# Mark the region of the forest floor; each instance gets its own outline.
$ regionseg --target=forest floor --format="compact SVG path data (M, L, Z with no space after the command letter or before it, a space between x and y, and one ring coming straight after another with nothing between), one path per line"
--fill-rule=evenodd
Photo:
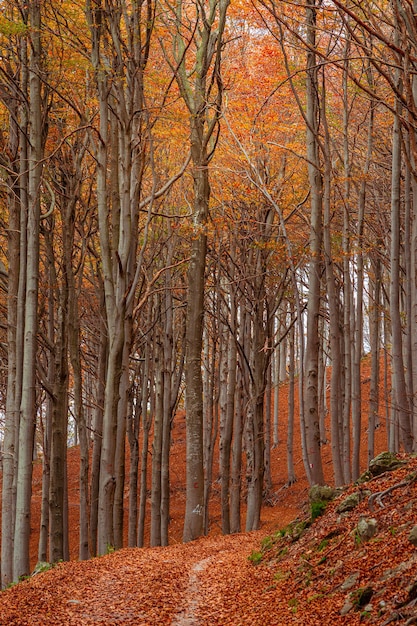
M185 545L181 543L182 523L185 503L184 480L185 424L180 415L173 432L172 487L170 545L164 548L124 549L108 555L82 562L77 562L78 506L78 449L68 450L71 561L58 565L0 593L0 626L124 624L139 626L255 626L360 624L413 624L417 590L417 551L407 538L417 519L417 458L407 458L407 466L373 479L362 487L376 494L394 488L379 499L369 501L369 493L352 512L340 514L337 509L342 499L359 488L353 486L328 505L325 513L310 525L307 483L304 476L297 433L295 444L296 484L286 487L286 461L285 424L280 425L282 441L272 452L272 474L274 481L268 506L263 507L261 530L222 537L220 530L219 484L215 483L211 500L209 536ZM41 485L41 463L34 467L32 562L36 563ZM378 523L378 533L367 543L358 542L356 526L362 516L374 516ZM288 524L296 518L308 525L298 540ZM330 445L323 448L326 477L331 484ZM383 419L377 433L377 451L386 449ZM285 392L280 395L280 415L286 415ZM366 467L366 434L364 430L362 466ZM365 371L363 394L366 400L368 384Z

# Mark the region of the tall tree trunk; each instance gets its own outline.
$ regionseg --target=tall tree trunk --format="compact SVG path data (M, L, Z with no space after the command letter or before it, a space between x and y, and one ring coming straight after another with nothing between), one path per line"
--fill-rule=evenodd
M307 0L306 5L307 59L306 90L307 100L307 151L309 178L311 191L310 199L311 203L310 242L309 282L307 310L307 333L305 355L305 391L304 395L307 454L310 471L310 479L313 484L323 484L324 480L320 446L320 434L318 408L318 392L319 324L320 306L322 235L322 180L320 168L318 139L319 125L319 111L316 48L316 30L317 4L316 0Z
M66 476L67 440L68 392L68 331L67 322L68 292L66 286L62 287L62 300L59 304L57 320L57 340L55 344L55 376L53 385L51 439L51 448L49 498L50 538L49 562L54 563L65 559L65 535L68 530L65 523L65 498L66 490L65 486Z
M204 423L203 427L204 469L204 519L203 526L205 536L209 531L209 504L212 486L213 474L214 447L217 436L218 426L218 403L216 400L218 385L218 369L217 364L219 359L218 350L217 323L213 321L211 334L206 331L204 341L204 374L203 378L204 394ZM215 317L218 313L213 311Z
M183 34L183 16L185 5L182 0L169 7L174 14L176 30L174 41L175 58L171 62L171 67L175 67L175 77L189 113L190 127L190 141L194 195L193 218L193 234L191 246L191 255L187 277L188 287L187 293L185 379L186 387L186 506L183 535L184 542L195 539L203 533L204 517L203 422L204 417L202 373L202 354L206 255L207 251L207 238L206 227L208 219L210 194L209 175L209 163L215 151L210 151L209 143L217 126L221 109L223 90L221 75L221 56L226 17L229 0L221 0L211 6L209 11L200 3L191 7L195 10L196 28L193 33L193 46L189 45L187 32L187 42ZM193 78L191 82L187 67L188 57L195 50Z
M164 386L163 359L163 352L160 338L158 335L154 340L154 350L155 378L155 408L152 451L152 477L151 500L151 525L150 546L161 546L161 472L162 452L163 430L163 417L164 409L163 405L164 397L163 390Z
M129 475L129 502L128 525L128 547L137 547L138 509L138 484L139 452L140 403L141 403L141 393L138 385L133 384L129 404L127 415L127 435L129 443L130 460ZM136 370L135 381L139 378Z
M38 548L38 562L44 562L48 561L49 522L49 496L50 474L50 460L51 424L52 420L51 417L52 405L51 398L47 398L44 422L41 415L39 421L41 427L43 444L42 469L42 488L41 513Z
M406 452L412 452L412 442L409 405L405 380L403 356L402 326L400 304L400 250L401 244L400 240L401 226L400 208L401 198L401 131L398 110L394 118L392 153L392 176L391 199L391 255L390 298L390 307L392 338L393 399L394 407L398 412L398 416L401 440Z
M124 323L125 329L124 335L125 339L123 349L121 369L121 374L119 390L120 396L117 409L117 427L115 457L115 491L113 509L114 547L118 549L123 547L124 511L125 477L126 455L126 438L127 424L128 398L130 386L130 362L132 327L132 318L128 315Z
M97 361L96 364L97 371L96 388L96 402L93 421L94 429L91 475L90 500L90 550L93 557L97 555L98 506L98 497L100 465L102 441L104 396L107 365L108 341L107 331L105 327L104 321L101 317L101 322L98 331ZM105 298L102 289L100 295L102 300Z
M140 495L139 506L138 529L138 537L137 544L139 548L144 546L145 523L147 492L148 461L149 443L149 433L151 425L152 413L148 414L149 390L150 368L150 346L146 344L145 352L142 379L142 395L141 393L142 403L141 408L143 429L142 436L141 462L140 479Z
M324 142L324 177L323 196L324 214L323 239L325 258L326 279L329 314L329 340L331 352L331 374L330 397L331 431L331 443L334 480L336 486L344 485L342 446L342 439L343 435L339 401L341 388L340 386L342 362L341 357L341 335L339 315L339 301L331 243L331 165L330 138L326 115L326 99L323 94L322 116L325 137Z
M288 339L289 355L289 362L288 397L288 415L287 438L286 446L287 450L287 483L289 486L296 482L296 478L294 464L294 446L293 442L294 436L294 422L295 408L294 404L295 396L295 335L294 326L293 324L290 330Z
M265 480L265 492L269 493L272 488L271 450L271 425L272 405L271 401L272 387L272 364L270 360L267 370L266 375L267 378L265 392L265 404L264 408L265 412L265 451L264 458Z
M15 483L17 463L17 438L19 427L23 356L22 342L23 325L21 321L24 304L24 279L26 263L27 167L27 118L26 103L12 107L9 119L9 153L14 160L10 165L8 205L9 211L8 234L7 316L7 342L8 368L6 402L3 441L2 468L1 562L1 589L13 581L13 555L16 502ZM20 89L22 94L27 94L27 39L22 37L19 52L21 64L21 74Z
M37 335L38 314L37 310L39 270L40 185L42 173L42 117L41 94L41 13L39 0L33 0L29 5L31 53L29 68L29 152L28 166L29 173L28 192L27 249L25 315L24 324L24 350L22 380L22 393L20 413L16 502L16 517L14 537L14 552L13 579L18 580L20 576L28 574L30 570L29 553L32 480L32 467L36 413L35 402Z
M371 282L372 286L372 295L370 315L370 340L371 362L371 374L369 398L368 437L368 465L375 455L375 435L376 421L378 413L379 401L380 363L380 315L381 271L381 261L378 256L374 259L370 258L374 276Z
M230 533L236 533L241 531L241 498L243 431L243 426L246 421L246 414L249 406L244 401L244 387L246 386L244 382L245 368L238 367L236 375L236 386L234 392L233 406L231 397L229 397L230 405L230 409L234 408L233 419L233 430L231 472L230 493ZM244 343L245 333L244 329L247 322L247 312L237 302L236 321L236 332L235 341L242 346Z
M193 119L191 134L192 138L194 195L195 200L194 219L195 235L192 242L192 251L188 274L187 316L186 325L186 358L185 365L186 399L186 507L184 523L183 540L185 542L195 539L203 533L204 511L203 426L202 342L204 305L204 292L207 243L206 228L210 191L206 155L200 153L203 148L201 141L205 120L201 117Z
M222 358L220 368L220 432L219 455L219 465L221 480L221 498L222 530L223 534L229 534L231 530L230 508L231 456L235 407L237 355L237 305L232 287L234 272L235 246L231 252L232 261L231 276L228 286L230 301L230 313L228 313L226 305L222 304L225 317L228 321L228 325L222 324L223 329L220 333L222 349Z

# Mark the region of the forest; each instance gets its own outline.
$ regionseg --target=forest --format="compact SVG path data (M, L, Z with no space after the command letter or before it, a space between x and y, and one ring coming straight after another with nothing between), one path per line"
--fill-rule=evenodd
M145 517L150 516L150 546L167 545L170 516L171 433L176 419L185 414L186 458L184 543L209 532L209 503L214 480L220 480L222 534L256 530L272 480L270 456L285 418L288 484L294 482L294 429L300 428L303 469L310 485L325 483L321 448L327 442L331 449L333 485L345 485L358 479L365 432L368 461L375 457L375 430L384 422L387 450L413 452L417 435L417 1L261 0L0 0L0 359L0 428L2 479L1 530L1 587L29 573L33 463L40 458L43 466L39 560L53 563L68 559L67 449L79 445L79 559L84 560L125 546L144 546ZM370 361L369 402L361 400L364 356ZM280 385L288 384L288 412L279 414Z

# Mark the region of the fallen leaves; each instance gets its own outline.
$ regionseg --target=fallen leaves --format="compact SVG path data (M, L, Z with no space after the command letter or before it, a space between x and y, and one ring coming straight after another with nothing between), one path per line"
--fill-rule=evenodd
M329 504L326 510L298 540L283 538L281 542L265 541L265 535L272 537L300 513L307 497L308 486L300 468L300 478L291 488L283 488L286 479L285 434L282 430L282 444L272 451L272 466L274 479L273 506L263 507L263 530L253 533L220 537L220 513L219 498L213 498L210 509L211 536L185 545L176 542L180 541L184 506L183 492L185 459L184 421L178 418L174 433L172 487L175 493L171 509L170 541L175 544L165 548L125 549L92 561L62 563L0 594L0 626L77 626L122 624L140 626L307 626L373 624L379 626L397 612L405 616L402 623L411 618L414 610L412 606L397 606L410 598L408 589L417 578L417 552L408 539L411 528L417 523L415 512L417 501L416 483L408 479L417 469L417 459L407 459L408 465L392 473L376 477L362 487L374 494L385 494L370 501L378 522L379 534L364 545L356 545L354 530L360 515L370 515L368 494L353 510L345 514L336 511L342 500L359 489L353 486L337 500ZM76 556L78 517L78 450L69 449L68 458L72 559ZM366 615L366 606L357 611L353 605L344 617L340 612L352 593L368 586L374 590L370 615ZM35 466L34 504L32 549L32 561L36 560L40 502L41 466ZM247 558L254 552L262 552L262 545L272 546L260 565L256 566ZM330 446L324 446L322 456L330 458ZM331 482L331 460L324 464ZM346 580L355 573L355 583L350 587ZM283 407L288 401L281 392Z
M104 557L82 562L62 563L0 594L0 625L6 626L120 624L140 626L279 626L295 624L308 626L348 624L353 626L362 622L379 625L393 616L401 623L412 619L414 612L411 590L417 577L417 553L407 537L415 523L414 504L417 500L416 481L408 479L410 472L417 471L417 459L411 458L405 467L372 480L366 486L375 494L384 493L384 508L375 507L374 514L378 521L378 534L365 543L358 543L355 529L360 518L369 514L369 498L364 499L353 511L338 513L339 501L358 488L353 486L328 506L324 515L316 520L296 541L277 532L264 542L265 532L209 537L191 543L161 548L125 549ZM254 566L248 557L254 551L259 551L261 545L267 546L261 565ZM356 599L365 598L363 590L372 589L368 603ZM371 506L376 502L371 494Z

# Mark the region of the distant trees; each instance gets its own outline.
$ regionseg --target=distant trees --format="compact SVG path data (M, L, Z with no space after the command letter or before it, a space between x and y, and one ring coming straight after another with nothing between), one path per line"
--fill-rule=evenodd
M416 245L416 4L400 0L354 5L338 0L279 3L274 0L229 5L228 0L209 0L196 3L110 0L86 3L85 13L73 5L6 0L0 19L0 155L1 287L7 287L7 318L0 327L8 367L1 370L2 511L1 586L28 573L32 469L35 455L43 457L43 491L39 559L55 561L69 557L66 457L68 443L80 445L80 559L126 545L146 543L146 522L149 515L151 545L169 543L171 434L179 405L186 413L187 466L184 541L210 531L210 504L213 482L219 478L223 533L240 531L245 507L247 530L259 528L263 502L277 481L270 468L271 446L286 447L289 483L296 479L293 457L294 434L299 426L305 471L311 483L330 480L322 465L323 445L331 444L333 481L340 485L360 475L364 429L368 429L367 459L375 454L374 430L384 418L387 424L387 448L413 450L417 434ZM370 400L366 405L362 391L363 355L371 353ZM288 411L278 413L279 384L289 380ZM382 407L378 390L383 373L385 402ZM288 417L287 442L280 429Z

